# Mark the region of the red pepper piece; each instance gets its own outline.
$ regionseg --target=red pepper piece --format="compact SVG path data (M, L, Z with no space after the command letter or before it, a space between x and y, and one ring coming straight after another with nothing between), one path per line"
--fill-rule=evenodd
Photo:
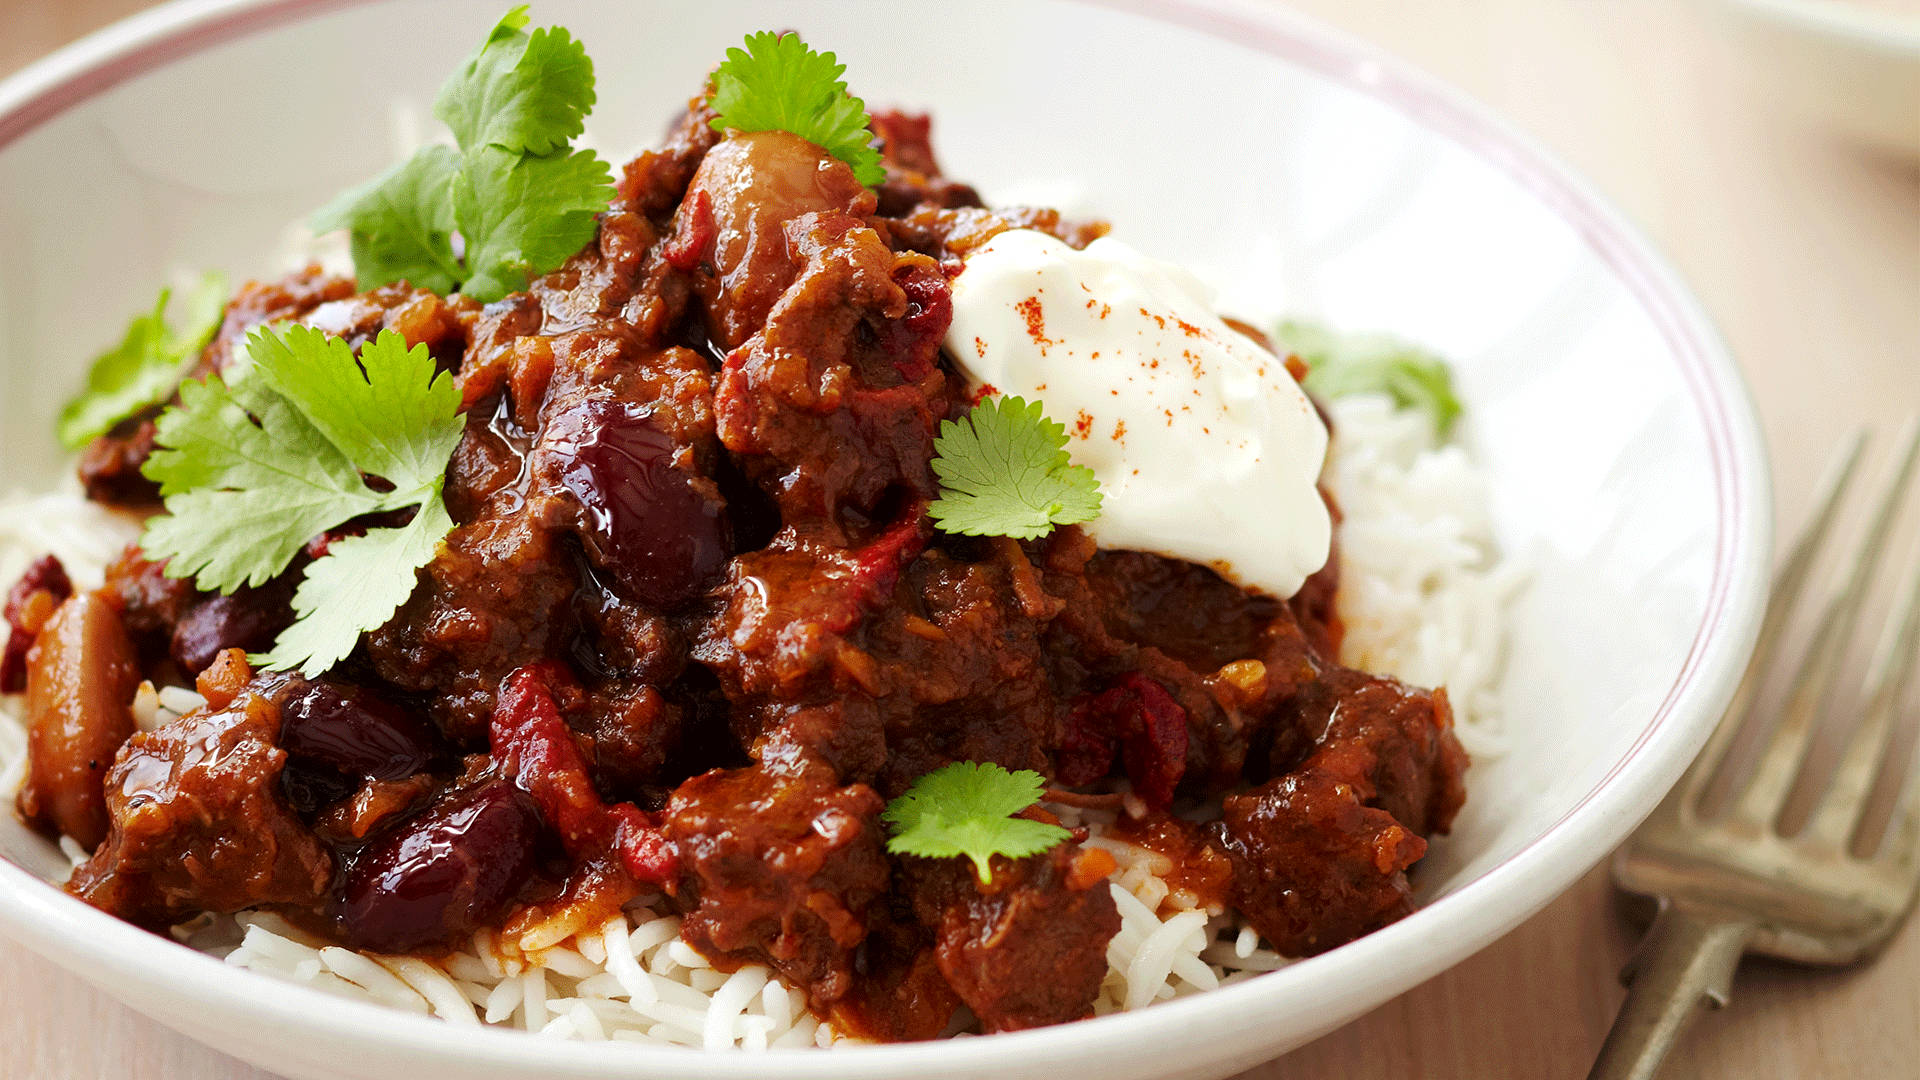
M569 856L582 863L611 850L638 882L669 886L678 875L678 855L660 831L658 818L629 803L606 805L592 785L585 762L562 719L554 699L554 689L572 684L572 675L557 662L545 661L519 668L504 679L491 727L492 754L504 774L535 801L548 825L557 832Z

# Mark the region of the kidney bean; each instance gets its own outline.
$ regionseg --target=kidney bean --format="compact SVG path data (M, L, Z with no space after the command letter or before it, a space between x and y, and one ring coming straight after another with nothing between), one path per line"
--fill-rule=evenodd
M170 643L171 656L192 674L205 670L221 652L231 647L259 653L271 647L277 635L294 620L290 602L292 586L275 582L256 589L242 589L231 595L210 595L188 609L173 628Z
M447 797L363 850L350 869L333 908L339 933L354 947L389 953L406 953L452 944L499 920L534 872L541 822L530 800L507 782L495 780Z
M691 476L671 464L678 444L634 405L594 398L554 418L544 439L558 462L561 482L585 510L585 538L591 554L635 598L654 607L674 608L696 597L723 569L732 549L729 525L722 502L696 487Z
M295 681L281 701L283 723L280 744L294 760L305 759L330 766L345 774L377 780L402 780L428 767L441 750L433 729L420 717L383 700L367 690L328 683Z
M2 611L8 632L4 648L0 650L0 693L16 693L25 689L27 653L41 627L58 605L73 594L72 584L59 559L49 553L32 563L8 591Z
M293 678L280 695L282 726L279 744L290 756L282 775L283 791L296 811L307 816L350 795L366 780L401 780L427 770L441 754L442 746L433 729L423 719L360 688Z

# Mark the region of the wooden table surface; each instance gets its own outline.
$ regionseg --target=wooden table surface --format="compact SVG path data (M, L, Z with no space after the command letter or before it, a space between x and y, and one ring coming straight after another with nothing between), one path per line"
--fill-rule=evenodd
M1706 3L1675 0L1293 0L1293 6L1368 38L1466 90L1548 144L1641 223L1701 296L1748 373L1772 450L1782 528L1797 520L1823 455L1843 431L1864 418L1888 427L1920 406L1920 168L1871 155L1771 107L1763 72ZM1583 1076L1622 995L1615 977L1633 942L1599 869L1522 927L1461 965L1316 1043L1246 1074L1241 1080L1575 1078ZM1920 1059L1920 923L1915 923L1874 963L1858 970L1817 972L1750 961L1740 971L1732 1009L1702 1018L1677 1053L1666 1075L1747 1080L1914 1076ZM90 1080L94 1078L268 1080L265 1074L182 1038L29 953L0 946L0 1076L22 1080ZM0 75L145 4L145 0L0 0Z

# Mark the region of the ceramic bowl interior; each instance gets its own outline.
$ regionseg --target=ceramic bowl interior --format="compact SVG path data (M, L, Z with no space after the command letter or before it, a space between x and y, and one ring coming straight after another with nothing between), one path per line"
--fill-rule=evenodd
M1117 1018L954 1044L752 1059L614 1046L561 1045L354 1007L218 965L95 914L0 860L0 927L163 1020L232 1052L297 1076L721 1076L1056 1075L1219 1075L1320 1034L1466 956L1537 909L1609 850L1669 786L1717 717L1755 630L1768 547L1766 468L1745 391L1711 328L1659 258L1584 185L1466 101L1369 49L1262 8L1170 2L719 2L702 5L545 0L533 16L569 25L598 61L599 99L589 134L613 151L649 142L727 46L751 29L795 26L847 63L851 85L870 102L932 110L942 165L993 200L1033 197L1100 214L1140 249L1191 265L1221 287L1224 308L1258 320L1286 312L1403 334L1454 358L1468 408L1464 438L1489 471L1499 540L1533 575L1515 610L1503 695L1511 748L1471 769L1467 811L1419 870L1423 911L1365 940L1234 988ZM174 4L52 59L0 89L0 402L1 485L52 487L67 468L49 424L84 366L171 273L219 266L237 277L270 271L285 224L392 161L394 110L422 116L438 83L504 6L438 0L225 2ZM15 827L0 836L0 851L23 866L44 865L50 851Z

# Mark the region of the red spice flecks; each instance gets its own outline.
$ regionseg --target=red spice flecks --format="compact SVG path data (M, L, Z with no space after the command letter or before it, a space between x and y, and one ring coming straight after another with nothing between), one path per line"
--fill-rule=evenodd
M984 360L986 354L986 344L981 337L977 336L974 339L977 357Z
M1112 436L1113 440L1124 444L1124 439L1126 432L1126 427L1124 419L1116 421Z
M1162 316L1153 313L1144 307L1140 307L1138 310L1141 316L1153 320L1159 328L1164 329L1166 326L1166 319Z
M983 383L971 394L970 406L977 406L986 398L997 395L1000 391L990 383Z
M1084 410L1079 410L1073 428L1074 436L1083 440L1089 437L1092 431L1093 417Z
M1205 330L1176 316L1175 320L1180 330L1189 337L1198 338L1205 338L1209 336Z
M1017 303L1015 307L1025 321L1029 337L1044 350L1057 342L1046 336L1045 330L1044 313L1039 292Z

